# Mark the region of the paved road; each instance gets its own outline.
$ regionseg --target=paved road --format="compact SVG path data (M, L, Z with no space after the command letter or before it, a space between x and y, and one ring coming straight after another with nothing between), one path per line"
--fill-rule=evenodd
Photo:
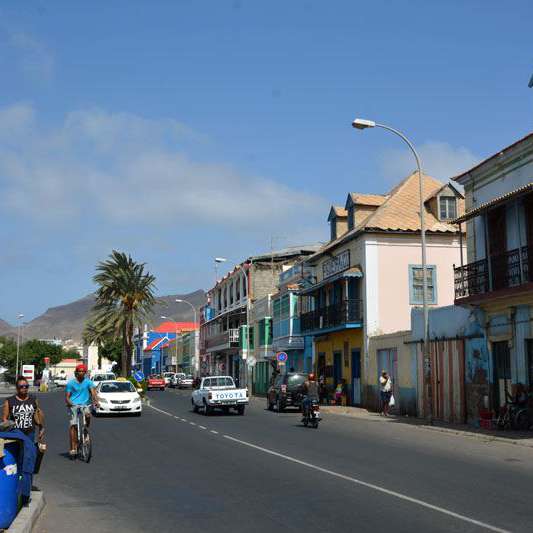
M67 448L66 418L60 394L54 393L41 397L48 419L49 454L36 484L44 488L48 505L36 529L40 533L69 533L78 528L94 532L150 531L241 532L304 531L308 533L347 531L370 532L533 531L533 507L530 503L533 484L533 450L503 443L486 443L464 437L433 432L411 426L328 415L318 430L302 428L297 413L274 414L265 410L263 401L253 401L245 416L192 414L188 391L150 392L153 408L146 408L141 418L106 418L93 421L94 459L89 465L70 461L63 455Z

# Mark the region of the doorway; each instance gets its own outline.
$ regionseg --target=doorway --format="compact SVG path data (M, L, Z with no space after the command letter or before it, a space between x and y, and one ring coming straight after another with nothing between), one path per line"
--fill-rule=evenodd
M506 217L506 209L504 205L493 209L487 213L488 231L488 245L492 271L493 290L504 288L508 286L508 267L507 260Z
M392 348L388 349L381 349L377 351L378 365L378 372L377 381L379 387L379 379L383 370L385 370L389 375L392 381L392 391L395 398L396 408L399 406L399 392L398 369L398 357L396 348Z
M360 349L352 349L351 354L351 361L352 383L352 405L361 405L361 354Z
M511 394L511 374L510 351L508 341L492 342L493 370L494 381L493 388L493 398L494 396L493 407L497 410L506 403L507 394Z
M333 356L334 360L333 370L334 386L335 386L341 382L342 376L342 353L340 352L334 352Z

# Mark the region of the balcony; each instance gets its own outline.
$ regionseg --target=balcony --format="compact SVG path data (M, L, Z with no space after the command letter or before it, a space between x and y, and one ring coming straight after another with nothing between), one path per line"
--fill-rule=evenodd
M301 328L303 333L326 331L345 328L343 327L360 327L363 321L362 300L349 299L321 308L305 313L301 314Z
M233 328L220 333L216 334L205 339L205 350L208 352L231 349L239 347L239 329Z
M491 256L489 260L484 259L459 267L454 268L455 294L455 299L472 298L501 290L512 289L533 281L533 250L526 246L495 256Z

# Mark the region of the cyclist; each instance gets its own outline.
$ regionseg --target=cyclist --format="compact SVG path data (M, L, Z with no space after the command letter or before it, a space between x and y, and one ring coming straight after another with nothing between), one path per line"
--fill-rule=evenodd
M68 382L66 386L66 402L70 419L69 424L70 450L69 453L71 459L76 459L78 443L77 426L77 411L80 406L84 412L86 426L90 425L90 405L92 404L98 407L99 403L96 394L94 382L86 377L87 367L83 364L78 364L75 369L75 377Z

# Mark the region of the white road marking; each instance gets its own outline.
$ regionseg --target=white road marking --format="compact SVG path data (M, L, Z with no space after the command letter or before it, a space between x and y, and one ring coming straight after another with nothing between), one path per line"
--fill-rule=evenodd
M218 432L214 430L210 430L210 432L214 434L218 434Z
M157 408L153 406L149 406L153 409L159 412L168 416L173 416L172 414Z
M198 427L201 429L206 430L207 428L205 426L199 425Z
M486 523L446 509L392 490L370 483L324 468L315 465L274 451L224 434L224 438L260 451L312 469L376 491L426 508L452 517L494 532L501 533L510 533L510 531L496 527Z
M196 423L192 422L189 422L190 425L196 426Z

